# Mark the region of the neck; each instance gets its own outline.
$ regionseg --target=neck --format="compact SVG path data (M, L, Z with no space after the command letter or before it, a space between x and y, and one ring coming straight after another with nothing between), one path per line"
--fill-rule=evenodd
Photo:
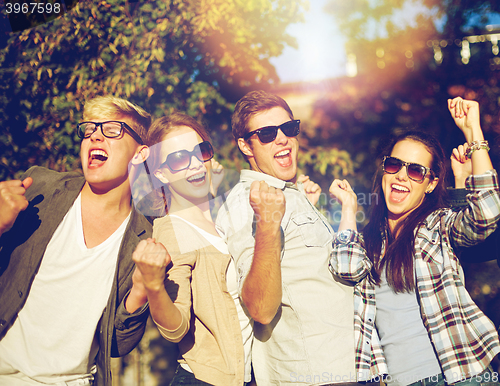
M82 205L89 206L100 211L107 212L112 211L120 213L129 213L131 209L131 195L130 188L128 184L120 186L110 190L100 190L90 185L87 181L82 189Z
M172 193L170 202L169 213L177 215L191 222L206 221L213 223L213 220L211 216L209 202L208 197L204 197L197 199L188 199L176 193Z

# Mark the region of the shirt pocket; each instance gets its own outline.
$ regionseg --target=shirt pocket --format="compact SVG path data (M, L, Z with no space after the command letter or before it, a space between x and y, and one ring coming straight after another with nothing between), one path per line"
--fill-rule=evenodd
M328 228L318 216L316 213L311 211L295 215L292 219L293 223L297 226L301 235L304 245L308 247L322 247L332 241L333 235Z
M443 265L443 252L441 246L441 237L439 229L435 228L431 229L427 229L426 227L422 227L418 230L416 243L417 241L421 250L423 260L426 262L432 262L441 266Z

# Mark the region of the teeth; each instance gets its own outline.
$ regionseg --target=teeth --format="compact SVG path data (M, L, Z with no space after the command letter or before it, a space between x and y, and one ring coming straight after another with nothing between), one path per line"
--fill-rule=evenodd
M288 155L290 152L290 150L284 150L280 152L275 155L275 157L279 157L281 156Z
M97 150L93 150L90 152L90 156L93 157L99 156L107 158L108 157L107 153L102 150L99 150L95 149Z
M195 175L191 176L187 179L187 180L191 182L191 181L200 179L204 178L205 174L205 172L202 172Z
M409 192L409 189L405 187L398 185L394 184L391 186L392 188L393 189L405 192Z

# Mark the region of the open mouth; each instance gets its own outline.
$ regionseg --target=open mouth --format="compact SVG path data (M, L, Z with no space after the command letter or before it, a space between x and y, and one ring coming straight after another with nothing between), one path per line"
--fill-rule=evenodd
M276 153L274 157L280 166L284 167L288 167L292 164L291 151L290 149L286 149Z
M390 197L391 201L398 203L401 202L409 195L410 191L408 188L401 185L396 184L392 184L391 187Z
M206 172L201 172L199 173L194 175L187 178L187 181L193 184L197 185L202 184L205 182L206 176Z
M90 151L89 156L89 166L93 166L96 167L102 165L108 158L108 154L104 151L100 149L95 149Z

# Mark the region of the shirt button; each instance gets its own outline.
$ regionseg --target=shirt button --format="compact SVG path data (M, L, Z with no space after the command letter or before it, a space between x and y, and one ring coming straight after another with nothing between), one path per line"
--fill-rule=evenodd
M23 295L23 292L22 291L18 291L19 298L20 297L24 296Z
M0 327L3 327L5 325L6 321L2 319L0 319Z

